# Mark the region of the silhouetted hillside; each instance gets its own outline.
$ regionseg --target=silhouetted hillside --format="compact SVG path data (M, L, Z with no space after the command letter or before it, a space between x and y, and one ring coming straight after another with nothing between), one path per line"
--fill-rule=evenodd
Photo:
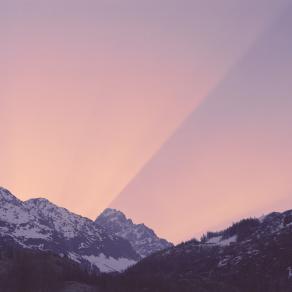
M156 292L234 292L292 292L292 222L291 218L292 210L282 213L272 213L261 220L255 219L246 219L234 224L222 232L208 233L202 241L192 240L174 247L155 254L143 260L119 276L115 276L104 283L104 291L117 292L139 292L143 291Z
M2 245L0 253L0 292L64 292L68 291L72 292L76 291L89 292L96 292L101 291L96 288L97 278L95 274L90 274L81 268L81 266L66 257L62 258L49 252L43 252L24 249L20 249L14 246Z

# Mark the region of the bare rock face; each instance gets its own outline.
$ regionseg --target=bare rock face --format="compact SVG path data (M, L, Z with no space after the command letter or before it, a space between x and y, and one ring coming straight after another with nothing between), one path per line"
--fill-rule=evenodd
M164 239L159 238L154 231L143 224L134 224L132 220L127 218L122 212L117 210L108 208L103 211L103 213L98 216L95 222L99 225L102 226L110 233L123 238L129 241L137 253L143 258L148 256L156 252L172 246L172 244Z

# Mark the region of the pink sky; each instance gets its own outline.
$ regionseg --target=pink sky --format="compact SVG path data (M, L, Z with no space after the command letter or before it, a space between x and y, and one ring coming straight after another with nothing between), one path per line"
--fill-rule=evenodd
M0 184L10 189L22 199L38 196L44 196L56 203L85 216L92 218L109 205L122 209L136 221L148 224L170 240L178 241L249 213L256 214L274 207L283 207L278 201L290 195L291 165L290 112L291 97L284 95L290 93L291 51L285 49L291 42L284 43L280 35L289 36L289 23L277 24L279 19L291 0L221 1L122 1L62 1L10 0L3 3L0 13L0 32L1 40L0 59L1 67L0 128L2 136L0 162ZM252 84L246 80L250 72L257 72L258 82ZM262 101L269 114L260 110L260 106L250 100ZM226 207L219 210L217 202L227 199ZM270 47L275 35L279 35L278 46ZM265 73L275 67L276 76ZM243 61L247 53L251 60ZM235 165L245 168L242 173ZM210 212L215 216L203 217ZM261 49L254 49L258 42ZM255 61L262 57L262 63Z

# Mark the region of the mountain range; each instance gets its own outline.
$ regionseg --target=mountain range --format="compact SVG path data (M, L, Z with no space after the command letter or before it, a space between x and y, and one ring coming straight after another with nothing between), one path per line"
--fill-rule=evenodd
M109 232L104 215L107 211L98 218L103 218L104 226L89 219L73 213L64 208L58 206L43 198L30 199L24 202L18 199L7 190L0 187L0 241L11 242L19 247L45 251L50 251L61 256L65 256L80 264L88 269L104 272L110 272L121 271L134 264L142 258L140 254L143 245L143 255L148 254L168 246L164 240L158 239L152 230L143 225L144 231L142 240L137 239L136 244L132 246L130 241L113 232ZM160 246L156 245L154 249L152 241L163 242ZM136 225L132 225L133 230L132 233L136 231ZM131 233L131 227L128 225L128 232ZM121 215L120 211L115 213ZM140 248L135 249L136 246Z
M247 218L233 224L224 230L216 232L208 232L202 236L200 240L193 239L175 246L165 240L158 238L154 231L142 224L135 224L120 211L108 208L93 221L70 212L42 198L21 201L4 188L0 188L0 292L37 292L41 291L60 292L193 292L292 292L292 210L281 212L273 212L260 218Z

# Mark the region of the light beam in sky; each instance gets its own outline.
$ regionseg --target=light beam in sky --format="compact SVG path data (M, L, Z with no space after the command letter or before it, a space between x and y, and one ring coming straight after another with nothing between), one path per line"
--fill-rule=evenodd
M246 56L231 70L225 79L212 93L192 114L181 127L121 193L111 205L124 211L139 222L147 222L164 236L176 242L196 235L200 235L208 229L219 228L245 216L258 216L276 209L287 209L292 203L292 157L291 153L292 141L292 55L292 16L292 10L288 9L257 41Z
M0 17L0 35L1 39L0 58L0 128L2 136L0 162L1 185L5 186L24 199L34 196L44 196L56 203L83 215L93 218L115 198L157 152L185 119L225 77L227 73L249 49L257 38L275 19L289 1L258 0L254 1L233 0L215 1L208 0L186 1L171 0L143 1L100 1L54 0L50 1L28 0L10 0L1 2ZM140 193L147 192L148 186L144 185Z

